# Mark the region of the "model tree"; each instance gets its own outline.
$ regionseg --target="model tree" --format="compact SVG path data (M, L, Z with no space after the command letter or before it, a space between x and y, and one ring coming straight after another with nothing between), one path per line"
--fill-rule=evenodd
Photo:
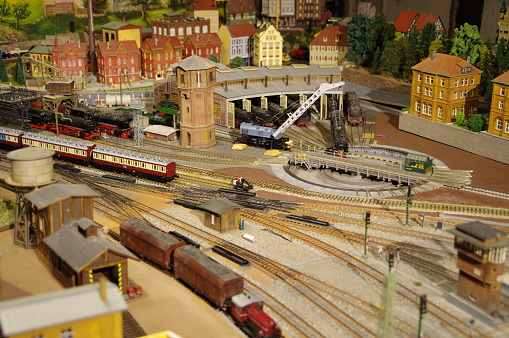
M484 95L486 101L491 102L492 85L492 81L494 77L493 66L494 56L493 56L491 40L488 36L486 43L482 46L478 63L476 66L482 70L480 86L479 91L480 95Z
M127 6L128 5L135 6L139 6L142 14L142 20L146 20L146 12L149 8L151 6L160 4L159 0L130 0L126 1Z
M18 29L19 21L27 18L31 13L29 9L29 2L24 2L20 3L16 3L12 5L11 10L11 14L16 20L16 29L17 27Z
M416 42L418 54L418 59L422 59L428 56L430 48L431 42L436 39L436 24L427 23L419 34Z
M0 81L3 82L7 82L9 80L8 77L5 65L3 59L3 57L0 63Z
M210 60L217 63L219 62L218 57L216 55L212 55L209 57L209 61Z
M4 16L9 16L10 14L11 7L7 2L6 0L2 0L4 1L0 2L0 21L2 21Z
M463 123L465 119L465 114L463 112L459 112L456 116L456 119L455 123L459 126L463 125Z
M465 59L470 55L470 63L475 65L480 55L480 49L484 43L482 39L477 26L466 23L459 27L455 29L454 37L452 40L452 46L450 54Z
M469 118L467 122L467 126L470 130L474 132L478 132L482 131L486 123L486 120L483 115L479 114L476 114Z
M20 84L25 84L25 76L23 70L21 58L21 55L18 55L18 56L14 71L14 81Z
M232 61L231 64L232 68L238 68L244 66L244 61L240 56L236 56Z
M373 48L373 33L372 29L373 25L373 19L361 14L356 14L348 24L348 31L347 35L348 45L349 46L347 56L348 59L358 65L359 65L366 59L367 53L372 52Z
M380 70L382 74L391 76L396 77L401 77L401 67L403 63L403 59L402 59L405 54L405 44L403 39L389 41L383 52L380 65Z

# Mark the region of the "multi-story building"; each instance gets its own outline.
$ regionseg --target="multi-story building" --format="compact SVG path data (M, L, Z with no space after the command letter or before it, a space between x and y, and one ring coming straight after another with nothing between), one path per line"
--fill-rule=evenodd
M416 27L418 32L422 31L422 30L427 23L435 24L436 28L436 33L437 39L441 37L442 34L446 34L442 21L440 17L441 16L424 13L419 13L411 11L406 11L402 10L399 13L394 23L394 25L397 31L403 34L403 36L408 36Z
M203 58L210 59L214 54L218 60L217 62L220 63L222 58L221 53L222 43L217 33L209 33L207 34L201 34L191 35L186 38L183 43L184 51L184 58L194 55L199 56Z
M509 17L505 0L503 0L502 5L500 10L500 14L498 22L498 29L497 42L501 40L500 39L504 38L506 43L508 42L509 38Z
M482 71L472 65L459 57L440 53L436 53L431 57L427 58L421 62L412 67L412 84L409 113L412 115L422 117L429 120L445 123L453 122L459 112L463 112L466 118L467 118L477 113L479 98L479 86Z
M88 74L88 51L85 43L76 42L66 42L62 44L58 44L58 39L55 39L55 43L52 52L52 57L53 65L62 70L62 76L71 78L75 80L82 79Z
M491 106L488 130L488 133L509 139L509 71L493 79L493 85Z
M140 52L134 40L128 40L126 41L117 41L99 42L97 46L98 79L101 83L112 86L121 85L127 85L131 83L140 83Z
M134 25L121 22L109 22L101 27L102 41L106 42L111 41L121 41L134 40L138 48L140 48L142 40L141 27Z
M224 21L228 25L241 24L256 24L256 13L255 0L230 0L226 2L225 15Z
M74 15L76 14L76 9L73 1L68 0L66 1L62 1L56 0L52 2L48 1L43 3L43 8L45 17L46 16L54 16L58 14L65 14L70 13Z
M45 74L45 70L43 65L39 63L40 62L47 64L52 65L52 46L44 46L36 46L29 51L28 56L33 59L39 61L39 62L30 62L30 75L35 78L39 77L43 77L49 74Z
M297 20L296 24L303 26L308 25L311 23L321 21L324 10L325 2L324 0L295 0L295 15Z
M162 20L153 20L152 23L153 36L167 36L171 37L176 36L182 41L189 35L206 33L210 33L210 20L208 19L191 17L189 13L180 13L165 13Z
M295 14L296 0L261 0L261 16L263 21L276 25L276 20L278 27L291 27L295 26Z
M171 37L157 37L145 39L141 49L142 71L143 76L148 79L152 80L165 79L171 65L171 64L176 63L181 61L183 53L183 46L179 39L175 36Z
M344 58L348 48L347 34L348 30L348 26L328 26L323 29L309 45L309 54L310 56L309 63L324 66L332 66L337 65L342 58Z
M218 34L222 42L222 48L221 52L222 64L229 65L235 57L241 57L244 61L244 65L248 66L252 65L253 37L256 31L254 24L239 24L235 25L222 25L219 30Z
M189 6L188 9L193 17L199 17L204 18L210 20L210 33L217 33L219 28L219 11L217 6L215 0L193 0Z
M258 67L267 66L269 67L274 66L282 66L282 51L283 39L279 31L277 31L273 25L265 21L257 30L254 36L253 45L253 65Z

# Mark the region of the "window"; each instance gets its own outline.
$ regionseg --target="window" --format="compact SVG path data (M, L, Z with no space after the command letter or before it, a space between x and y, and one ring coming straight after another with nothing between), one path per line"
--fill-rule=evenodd
M441 86L444 87L445 85L445 80L443 79L441 79Z
M432 105L428 105L428 115L431 116L432 114Z
M416 112L420 112L420 102L415 102L415 108Z
M178 35L181 36L184 34L184 28L183 27L179 27L178 30Z
M175 36L175 28L170 28L170 36Z
M475 80L473 76L471 79L471 85L474 85L475 84Z
M501 100L500 99L498 106L499 109L503 109L504 107L504 102Z
M509 133L509 121L506 121L505 124L505 133Z
M432 77L430 77L429 82L431 84L435 83L434 82L434 78Z
M421 86L417 86L417 93L421 93Z
M208 27L207 26L203 26L202 28L202 32L204 33L208 33Z
M422 81L422 74L419 74L418 77L418 81Z
M501 130L502 128L502 119L498 118L496 120L496 130Z
M452 117L455 118L457 114L457 108L456 107L452 109Z
M501 87L500 90L500 95L504 96L505 94L505 87Z
M195 26L195 30L194 28L195 33L199 34L200 32L200 27L199 26Z
M60 334L60 338L72 338L74 337L74 333L72 329L69 328L69 329L62 330Z
M442 107L438 107L438 118L440 118L440 120L443 116L443 109Z
M443 93L444 95L443 91L440 91L439 94L439 98L443 99Z
M458 92L454 92L454 99L457 99L458 97Z
M192 33L192 28L190 27L186 27L186 35L191 35Z
M459 83L459 80L455 80L455 85L453 86L458 87Z
M427 115L427 106L428 105L424 104L422 106L422 113L423 115Z

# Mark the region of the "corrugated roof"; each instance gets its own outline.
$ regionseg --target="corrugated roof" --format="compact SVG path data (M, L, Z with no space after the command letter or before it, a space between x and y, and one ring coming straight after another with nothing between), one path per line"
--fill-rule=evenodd
M234 24L236 25L231 25L227 26L229 31L232 38L247 37L253 36L256 32L256 28L254 24Z
M481 73L481 70L475 67L471 64L459 57L451 55L439 53L436 53L434 57L429 57L412 67L413 70L419 70L427 73L440 75L450 77L472 74Z
M101 28L114 30L125 29L142 29L140 28L142 27L131 24L122 22L110 22L101 26Z
M394 20L394 24L396 31L405 33L410 32L411 26L413 22L419 14L416 12L411 11L407 11L401 10L403 11L400 11L395 21Z
M348 42L347 38L348 28L347 26L326 26L313 40L309 45L324 46L348 46ZM338 41L336 41L336 37L339 37Z
M70 184L53 184L48 186L47 186L29 193L25 195L25 198L30 201L33 205L39 209L47 207L49 205L67 198L72 197L90 197L97 198L103 196L92 189L86 185Z
M52 51L53 47L51 46L43 46L40 45L36 46L31 49L30 48L29 54L52 54Z
M143 129L143 131L147 132L161 135L166 136L168 136L176 132L175 128L170 127L162 125L151 125Z
M117 286L110 282L106 282L106 301L102 300L100 294L100 284L98 283L64 289L57 291L0 302L0 325L3 335L8 336L12 336L33 331L82 320L119 312L127 310L127 306L123 297L119 292Z
M241 206L233 202L227 200L221 199L212 199L202 203L196 207L199 210L206 211L214 214L218 216L220 216L226 212L233 208L240 208Z
M243 13L249 13L256 12L255 0L229 0L226 4L227 12L232 14Z

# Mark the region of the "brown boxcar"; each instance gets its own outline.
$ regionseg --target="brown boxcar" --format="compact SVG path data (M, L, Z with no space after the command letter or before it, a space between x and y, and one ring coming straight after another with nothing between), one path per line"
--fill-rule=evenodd
M184 242L160 230L155 228L140 220L135 218L131 218L120 222L120 240L122 244L141 255L150 259L165 268L169 269L173 258L174 250L180 247L185 246Z
M234 272L211 259L199 250L191 246L185 246L175 250L174 257L174 271L177 276L218 307L223 307L226 301L233 296L243 292L243 278Z

